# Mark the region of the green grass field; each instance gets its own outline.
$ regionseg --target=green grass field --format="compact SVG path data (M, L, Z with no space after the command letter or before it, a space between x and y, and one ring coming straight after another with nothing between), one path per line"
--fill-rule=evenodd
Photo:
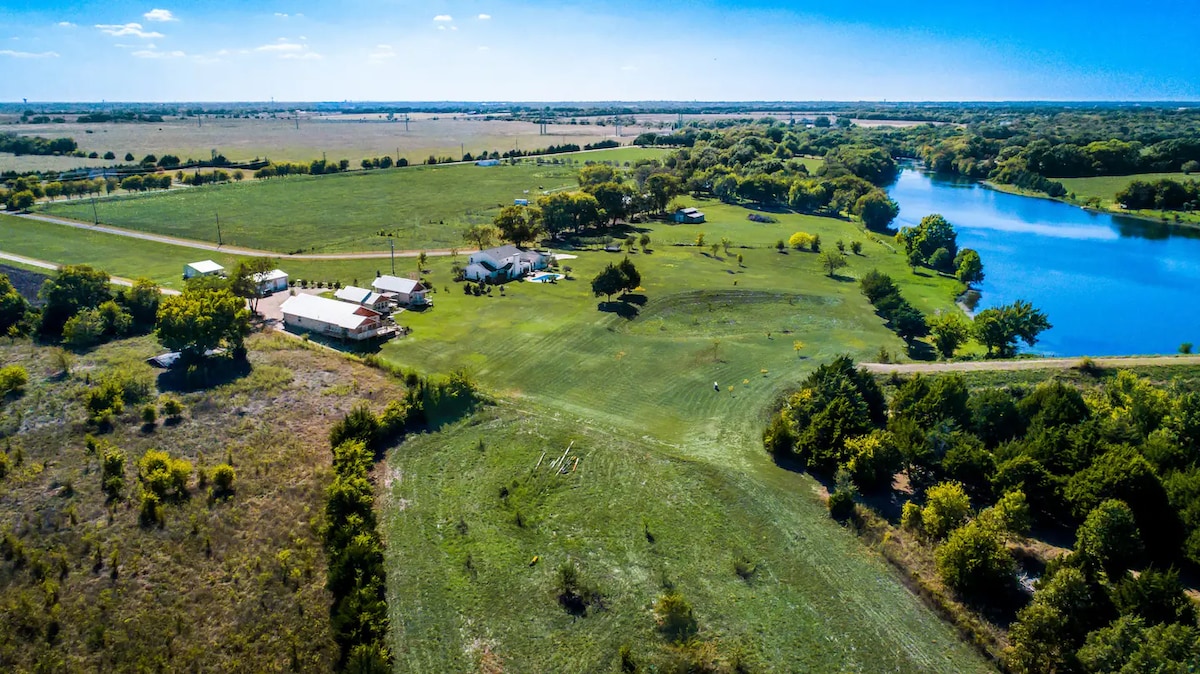
M1122 176L1107 176L1076 178L1054 178L1062 183L1069 193L1073 192L1078 200L1084 200L1090 197L1098 197L1108 204L1112 203L1115 194L1124 189L1134 180L1153 182L1164 179L1179 181L1190 179L1200 179L1200 176L1189 176L1182 173L1151 173L1145 174Z
M98 218L104 224L210 242L218 241L217 223L220 219L221 239L225 244L282 252L321 252L387 250L387 241L379 232L391 232L399 249L462 247L461 233L468 225L490 221L502 205L511 205L516 198L533 198L543 192L576 186L574 171L585 161L629 162L664 155L663 149L621 148L551 157L542 164L527 159L515 166L479 167L472 165L423 166L379 171L358 171L328 176L301 176L97 199ZM86 200L45 204L46 213L90 222L93 217L92 203Z
M766 671L980 671L988 667L901 585L897 575L826 516L811 478L775 467L760 447L760 433L772 404L816 365L839 353L872 358L882 346L901 354L903 345L872 312L854 279L874 267L891 274L921 311L952 310L953 280L913 274L893 247L845 220L776 213L777 223L752 223L747 209L708 201L683 200L705 209L709 221L701 225L648 224L652 252L630 255L642 273L645 302L633 319L599 310L588 280L623 254L572 250L572 278L555 284L511 283L489 297L466 296L451 280L451 265L467 256L431 258L427 274L436 289L434 310L399 316L413 334L383 346L382 358L430 374L465 368L501 401L500 406L433 435L408 441L389 457L392 487L383 520L388 543L393 642L400 671L470 671L488 656L501 658L507 671L606 670L613 666L619 646L628 642L646 663L663 655L648 609L666 577L694 602L704 638L716 638L722 652L743 650ZM0 218L0 250L60 262L88 262L122 276L146 275L177 287L183 263L197 259L233 260L172 246L12 218ZM558 563L569 556L605 594L606 610L574 622L554 601L550 579ZM836 279L825 277L813 252L776 252L772 244L798 230L820 234L825 247L860 239L865 248ZM390 272L388 260L283 261L279 265L295 277L365 283L379 270ZM529 475L541 451L562 450L574 439L582 456L579 472L569 476ZM761 571L749 583L732 573L733 554L756 561ZM709 242L731 239L729 253L690 246L701 231ZM643 516L657 541L649 545L642 530ZM519 508L528 526L515 527L513 508ZM502 484L513 492L506 505L497 495ZM397 272L414 268L415 261L401 258ZM527 567L534 554L545 560ZM460 518L469 533L457 533Z
M751 671L930 672L980 672L989 668L946 626L896 582L894 572L846 531L830 522L806 478L785 474L767 484L756 474L673 457L654 442L596 427L589 420L542 412L539 407L501 405L436 433L409 440L391 456L387 513L381 523L388 544L389 594L397 672L582 672L619 671L618 650L628 644L644 672L664 659L665 641L656 633L650 606L670 585L693 603L702 640L715 643L723 656L740 653ZM554 587L557 567L569 559L603 596L603 606L575 619L558 604ZM569 447L579 466L565 475L548 465ZM740 558L753 563L756 572L746 580L735 573L734 562Z

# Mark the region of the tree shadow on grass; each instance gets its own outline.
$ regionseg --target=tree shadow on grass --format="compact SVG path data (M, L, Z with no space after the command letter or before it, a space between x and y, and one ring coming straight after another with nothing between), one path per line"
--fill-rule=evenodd
M630 321L639 314L639 309L632 304L620 301L615 302L611 301L599 302L597 306L599 311L613 313Z
M850 282L854 282L858 280L853 277L835 273L831 276L827 274L826 277L838 282L845 283Z
M630 303L640 307L645 305L647 303L648 299L646 295L638 293L630 294L628 293L621 296L621 301Z
M231 383L250 374L253 368L247 359L230 356L202 358L187 365L180 364L161 373L157 379L157 385L160 391L186 392L207 389Z

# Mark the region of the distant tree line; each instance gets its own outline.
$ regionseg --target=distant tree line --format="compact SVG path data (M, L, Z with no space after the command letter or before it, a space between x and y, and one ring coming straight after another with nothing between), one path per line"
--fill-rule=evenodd
M1194 180L1177 181L1168 179L1163 179L1153 183L1136 179L1115 195L1115 201L1124 208L1134 210L1146 209L1190 211L1200 209L1200 183Z
M25 155L69 155L77 150L77 143L71 138L62 138L50 139L38 136L27 136L10 133L0 133L0 152L11 153L18 156Z

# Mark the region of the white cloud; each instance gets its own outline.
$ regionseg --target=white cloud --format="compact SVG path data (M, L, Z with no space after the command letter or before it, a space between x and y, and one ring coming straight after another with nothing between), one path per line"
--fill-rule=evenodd
M487 46L481 46L477 47L478 51L485 52L490 50L491 49Z
M68 21L59 21L56 25L60 27L69 28L76 27L76 24Z
M442 25L437 26L438 30L446 30L446 26Z
M450 26L450 30L455 31L457 31L459 27L451 25L453 26Z
M52 51L40 52L36 53L10 50L4 49L6 50L0 50L0 56L6 56L14 58L32 59L41 58L58 58L59 54Z
M480 13L477 18L480 20L489 20L493 17L490 16L492 15Z
M284 19L289 18L289 14L286 13L276 12L274 14L275 17Z
M438 22L449 22L453 21L452 16L448 15L438 15L433 18L433 21Z
M275 43L260 46L254 49L260 52L277 52L281 53L296 52L302 51L306 48L304 45L283 41Z
M142 50L131 52L132 56L139 58L157 59L162 58L178 58L185 57L186 53L178 50L170 51Z
M180 21L170 10L162 9L153 9L143 15L146 20L156 22L165 22Z
M397 55L392 46L385 44L376 45L376 47L368 56L367 62L371 64L380 64L396 57Z
M281 55L281 58L286 59L311 60L322 59L323 56L314 52L297 53L293 52Z
M114 36L125 36L130 35L138 37L151 39L165 37L161 33L143 30L143 26L138 23L128 23L124 24L97 24L95 27L105 33Z

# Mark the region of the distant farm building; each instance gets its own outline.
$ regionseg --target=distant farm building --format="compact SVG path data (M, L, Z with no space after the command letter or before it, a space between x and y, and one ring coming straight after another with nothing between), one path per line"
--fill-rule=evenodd
M360 305L376 311L383 312L389 308L390 302L388 298L381 294L372 290L353 286L346 286L336 291L335 298L342 301Z
M195 262L185 265L183 273L183 278L188 279L200 276L223 276L225 272L225 268L219 264L211 260L206 260Z
M705 222L705 214L701 211L693 207L678 209L673 215L673 222L685 224L697 224Z
M306 294L298 294L287 299L281 307L285 325L297 329L342 339L358 341L392 334L396 332L395 326L384 325L382 313L363 306Z
M498 166L501 162L497 159L485 159L474 162L476 166L487 167Z
M279 269L275 269L268 272L258 273L254 274L253 278L258 294L263 296L288 289L289 285L288 274Z
M522 250L511 244L481 251L471 254L468 265L464 271L464 278L475 281L483 281L502 282L519 278L533 271L545 269L549 265L550 257L539 252Z
M415 307L427 306L431 304L426 295L429 290L416 280L387 275L383 275L376 278L372 283L372 289L400 305Z
M529 206L529 200L524 198L514 199L514 206Z

